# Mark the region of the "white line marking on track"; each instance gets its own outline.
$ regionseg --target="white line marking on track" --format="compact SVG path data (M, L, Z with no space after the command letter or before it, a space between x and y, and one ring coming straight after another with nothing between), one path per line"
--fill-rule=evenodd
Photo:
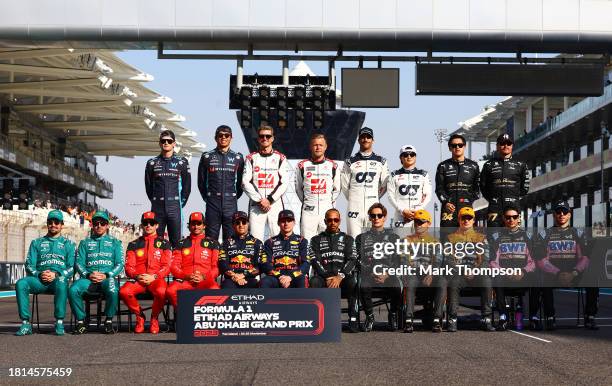
M552 341L551 341L534 336L527 334L512 330L509 331L523 336L525 336L531 338L548 343L552 343Z

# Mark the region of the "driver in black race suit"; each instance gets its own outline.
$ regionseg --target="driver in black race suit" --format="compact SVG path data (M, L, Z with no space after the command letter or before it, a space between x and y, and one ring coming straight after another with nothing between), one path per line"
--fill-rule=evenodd
M455 228L459 226L457 214L462 207L471 207L475 201L479 198L479 176L480 174L478 164L470 159L466 158L464 154L466 142L464 137L458 134L454 134L449 137L448 144L449 150L451 151L452 157L440 163L437 168L435 180L436 184L435 188L436 194L441 204L441 214L440 227L443 228ZM452 229L445 230L444 233L441 229L440 234L441 241L446 241L446 237L448 233L452 232Z
M487 227L504 227L503 214L502 212L505 207L510 206L520 208L520 198L528 193L530 177L530 171L525 163L512 158L513 141L508 134L502 134L497 139L497 150L493 159L487 161L483 166L480 177L480 189L484 197L489 203L487 213Z
M389 171L386 159L372 152L373 140L373 130L368 127L363 127L359 132L359 139L360 151L350 158L345 160L341 175L341 182L342 190L348 201L347 228L347 233L353 237L361 234L368 225L366 210L373 204L379 202L379 198L385 193L389 176Z
M309 245L309 254L315 274L310 281L310 288L341 288L342 293L348 300L349 328L351 332L358 332L357 284L357 277L354 271L357 264L357 256L354 239L345 233L340 231L340 213L336 208L328 209L325 215L326 230L318 235L313 237Z

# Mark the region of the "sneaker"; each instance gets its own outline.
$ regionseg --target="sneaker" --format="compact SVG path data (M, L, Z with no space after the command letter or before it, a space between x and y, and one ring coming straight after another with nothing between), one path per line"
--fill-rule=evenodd
M55 324L55 335L59 336L63 336L64 334L64 324L62 320L57 320Z
M77 324L73 332L74 335L81 335L86 333L87 332L87 328L84 323L83 321L77 321Z
M159 322L157 318L151 318L150 323L150 333L153 334L158 334L160 329L159 328Z
M533 331L540 331L542 330L542 326L541 322L538 317L534 317L530 319L529 325L529 329Z
M500 317L499 321L497 325L497 331L506 331L507 329L507 325L508 323L507 318L505 314L501 314Z
M136 334L143 333L145 329L145 319L144 314L140 313L142 314L136 316L136 325L134 331Z
M442 332L442 327L440 322L439 319L434 319L432 325L432 332L437 333Z
M375 324L375 319L373 314L369 314L371 315L366 315L365 326L365 332L369 332L373 330L374 322Z
M14 334L17 336L33 335L32 327L31 323L27 321L24 321L17 332Z
M555 330L556 328L556 321L554 316L552 316L546 318L545 325L546 330L551 331Z
M414 330L412 318L405 321L405 322L403 330L404 333L413 333Z
M447 332L456 332L458 331L457 324L457 319L453 319L455 318L448 320Z
M490 318L484 318L481 322L481 329L484 331L491 332L497 330L493 326Z
M398 327L398 321L397 314L395 313L389 313L388 316L388 323L387 327L389 331L393 331L391 332L397 331Z
M106 320L104 324L104 333L107 334L114 334L115 332L114 328L113 327L113 321L109 319L110 320Z
M598 330L599 328L598 326L594 315L585 315L584 321L584 325L586 329L593 330Z
M359 331L359 324L356 318L354 317L350 317L349 324L348 323L349 331L352 333L358 333Z

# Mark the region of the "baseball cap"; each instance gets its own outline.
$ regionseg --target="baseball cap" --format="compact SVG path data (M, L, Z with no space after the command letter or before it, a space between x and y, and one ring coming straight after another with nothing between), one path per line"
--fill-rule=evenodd
M148 212L144 212L141 217L141 223L145 221L146 220L151 220L155 221L155 223L159 222L157 221L155 213L151 211L146 211Z
M414 219L423 221L432 222L432 218L430 213L427 211L423 209L418 209L414 214Z
M242 211L236 211L232 216L232 222L234 222L238 220L243 219L248 221L248 214Z
M560 201L557 201L554 207L555 210L560 209L564 209L569 210L571 209L569 204L567 201L563 200L558 200Z
M278 218L279 222L281 219L290 219L295 220L295 217L293 211L286 209L279 212Z
M104 220L108 222L110 222L108 213L105 211L96 211L94 215L92 217L92 221L97 218L103 219Z
M461 218L464 216L468 215L474 217L475 217L475 213L473 208L471 207L464 207L459 210L459 212L458 217Z
M215 132L215 136L216 136L220 133L230 133L228 134L232 135L232 130L229 126L225 125L222 125L218 126Z
M509 134L506 133L499 135L496 142L497 144L507 142L513 143L513 140Z
M417 153L416 148L412 145L405 145L401 147L400 151L400 155L407 152L414 152L415 154Z
M194 212L190 214L189 219L189 223L191 223L193 221L199 221L204 223L204 217L202 213L200 212Z
M372 129L368 127L362 127L359 131L359 137L364 134L368 135L372 137L374 137Z
M56 220L64 222L63 221L63 214L60 210L54 209L56 210L52 210L48 213L47 220L55 219Z
M175 135L173 131L169 130L165 130L161 132L160 136L160 140L165 139L172 139L174 142L175 140Z

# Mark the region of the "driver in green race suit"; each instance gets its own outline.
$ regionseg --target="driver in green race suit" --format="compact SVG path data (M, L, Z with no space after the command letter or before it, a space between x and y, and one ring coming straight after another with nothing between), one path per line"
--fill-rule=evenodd
M78 248L76 267L81 278L70 287L69 294L69 300L71 308L77 319L77 323L74 334L83 334L88 330L84 323L85 311L83 304L83 296L87 293L103 293L105 298L105 314L104 333L114 333L112 319L117 310L119 289L115 278L123 271L124 263L122 246L120 241L108 234L109 224L109 217L107 213L102 211L97 211L92 218L92 224L93 230L91 236L81 241Z
M54 294L54 315L56 319L55 332L58 336L64 334L63 320L65 316L68 287L68 283L73 273L75 249L75 244L61 235L63 224L63 213L58 210L51 210L47 217L47 234L31 242L25 264L27 276L17 281L16 286L16 293L19 315L23 323L15 335L20 336L32 334L29 294L36 294L47 293Z

